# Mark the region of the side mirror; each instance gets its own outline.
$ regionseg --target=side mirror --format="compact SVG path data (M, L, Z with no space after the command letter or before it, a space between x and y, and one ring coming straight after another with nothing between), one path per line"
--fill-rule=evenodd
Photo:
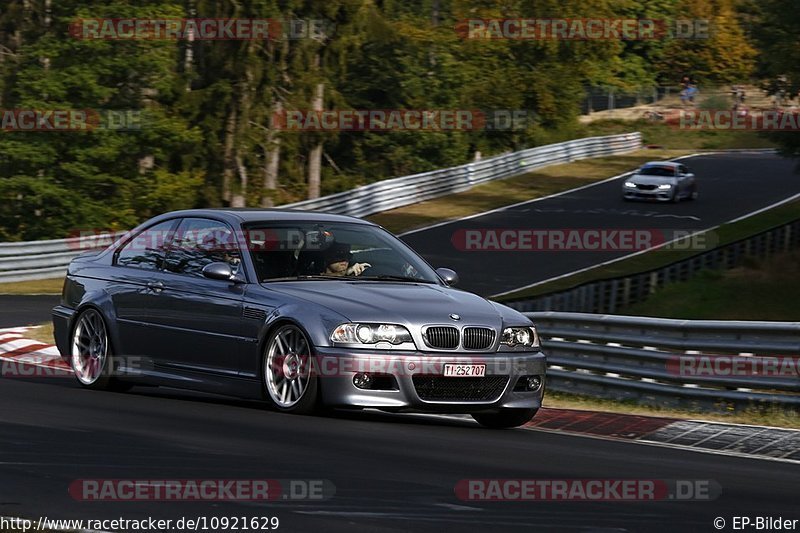
M235 276L233 270L229 264L225 262L215 262L207 265L201 270L204 277L211 279L224 281L241 282L241 280Z
M459 282L459 278L456 272L450 269L446 268L437 268L436 272L444 281L448 286L454 286Z

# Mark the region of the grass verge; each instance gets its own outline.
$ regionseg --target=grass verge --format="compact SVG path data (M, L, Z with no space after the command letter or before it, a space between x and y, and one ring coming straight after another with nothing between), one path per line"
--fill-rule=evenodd
M52 294L54 295L61 294L64 281L63 277L48 279L6 283L0 283L0 295L22 295L45 294Z
M652 407L641 405L629 400L623 401L600 399L557 392L548 391L545 397L544 408L574 409L626 414L700 420L728 423L782 427L799 429L800 425L800 413L783 411L777 408L753 409L740 412L732 412L722 413L690 410L665 407Z
M689 319L758 320L796 320L800 313L800 277L796 276L800 269L800 251L775 256L767 260L752 259L740 267L726 271L705 271L689 281L671 284L661 288L646 300L620 310L621 314Z
M29 339L49 344L54 344L54 339L53 324L49 322L40 325L27 331L24 336Z
M734 130L684 130L657 122L646 120L603 120L585 124L581 132L582 136L591 136L610 135L635 131L641 131L645 145L657 145L672 149L709 150L732 149L777 148L775 142L761 132Z

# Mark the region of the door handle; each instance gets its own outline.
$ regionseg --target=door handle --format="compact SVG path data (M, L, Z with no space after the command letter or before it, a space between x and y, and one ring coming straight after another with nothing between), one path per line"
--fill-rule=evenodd
M163 283L159 281L154 281L156 282L148 282L147 285L146 285L148 289L152 290L157 293L162 291L164 289L164 285Z

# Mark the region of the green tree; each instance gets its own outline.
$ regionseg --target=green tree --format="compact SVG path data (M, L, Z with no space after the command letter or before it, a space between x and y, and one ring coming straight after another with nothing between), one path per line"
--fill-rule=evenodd
M200 138L175 111L174 105L180 95L181 82L174 69L175 43L163 41L79 40L69 35L69 27L76 17L176 17L182 14L181 7L165 1L140 2L135 7L121 0L98 3L73 0L55 3L50 13L41 13L50 2L30 3L32 16L51 21L27 32L17 51L13 67L3 72L6 85L4 107L8 109L57 110L90 110L89 114L105 117L108 110L124 111L141 118L140 129L122 131L102 127L90 131L32 132L6 132L0 136L0 182L5 200L0 211L0 222L6 239L56 238L64 236L77 228L96 227L128 228L155 212L160 206L148 205L147 199L165 194L162 188L173 189L175 180L186 180L187 191L196 191L196 175L185 171L182 156L191 154ZM195 194L183 194L181 202L172 202L171 206L190 207L196 204ZM53 217L53 206L63 206L64 213Z
M748 3L747 7L752 23L752 33L757 43L760 54L758 66L759 77L765 81L765 88L772 94L780 93L787 97L797 97L800 91L800 12L798 12L796 3L789 0L764 0L757 3ZM800 141L796 132L769 133L768 134L781 145L786 155L800 156Z
M710 30L707 38L672 38L667 45L658 64L659 68L664 75L671 75L673 79L687 73L702 83L740 83L749 81L755 64L756 51L748 40L741 25L734 0L681 0L677 9L678 18L689 21L708 21Z

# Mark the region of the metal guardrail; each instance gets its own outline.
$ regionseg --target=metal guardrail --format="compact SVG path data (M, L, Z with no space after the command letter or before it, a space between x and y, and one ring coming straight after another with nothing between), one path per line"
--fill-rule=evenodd
M667 405L708 410L725 410L767 405L795 410L800 408L800 377L797 372L800 355L800 322L771 322L688 320L556 312L525 313L536 323L548 361L547 387L551 390L616 400L633 400L639 403L660 406ZM728 356L718 369L713 363L715 355ZM760 373L747 371L752 368L761 369ZM781 362L789 363L789 367L780 367ZM789 370L782 373L769 368Z
M631 275L588 282L569 289L517 300L503 301L506 305L523 312L554 310L566 312L613 313L630 305L645 300L659 288L669 283L687 280L704 270L729 269L739 266L749 258L765 259L777 253L787 252L800 247L800 219L789 223L672 263L663 267Z
M105 234L95 234L87 236L64 239L23 242L0 243L0 282L11 282L55 278L65 274L67 266L72 259L84 252L106 247L125 233L125 231Z
M641 133L635 132L627 134L581 139L537 147L493 157L455 167L381 181L351 190L312 200L283 205L279 207L318 211L362 217L371 214L466 190L480 183L520 175L545 166L607 155L626 153L642 147ZM95 235L91 237L14 243L0 243L0 283L51 278L64 274L71 259L83 252L97 248L100 243L107 243L108 236Z
M627 134L588 138L537 147L493 157L451 168L385 180L351 190L317 199L288 204L281 207L322 211L361 217L446 195L464 191L480 183L520 175L548 165L571 162L582 159L629 152L642 147L641 133L636 132Z

